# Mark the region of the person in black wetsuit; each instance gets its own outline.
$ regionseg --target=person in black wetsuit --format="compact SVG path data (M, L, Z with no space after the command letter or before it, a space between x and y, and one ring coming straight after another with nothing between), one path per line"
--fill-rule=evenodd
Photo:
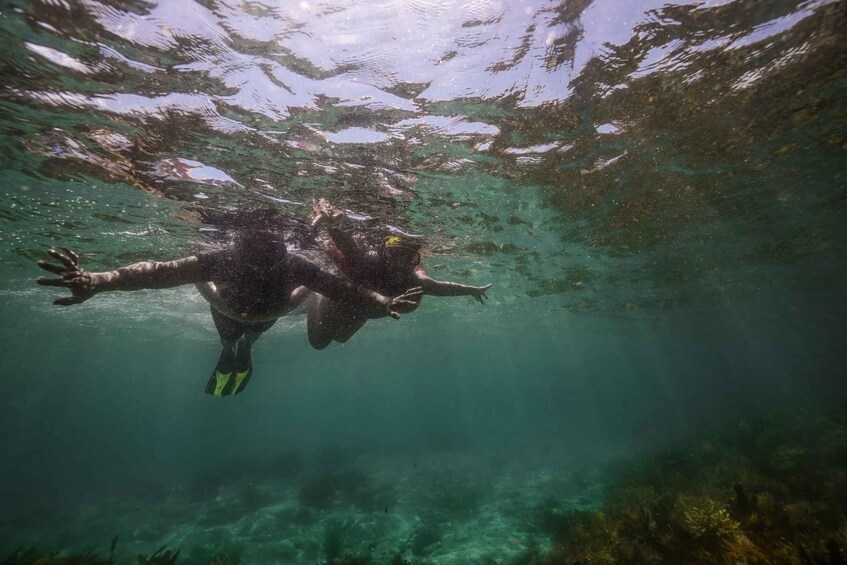
M217 365L207 385L206 392L218 396L236 395L244 390L252 374L251 347L261 334L272 326L277 318L289 312L313 292L332 297L336 301L367 312L375 317L389 315L395 318L414 309L422 290L414 289L392 298L355 284L324 270L302 257L288 251L279 233L272 230L251 230L240 234L232 245L220 250L206 252L167 262L139 262L113 271L92 273L81 268L78 254L67 248L47 251L60 264L38 261L41 268L62 278L40 278L36 281L42 285L68 288L72 295L54 301L58 306L82 303L100 292L166 288L194 283L211 305L214 321L220 335L223 349Z
M408 312L416 309L424 294L436 296L472 296L481 303L487 297L485 293L492 285L476 286L436 280L429 277L421 264L420 243L411 238L392 235L385 238L381 248L369 245L337 227L337 222L344 213L332 207L326 199L320 199L313 202L312 227L317 231L327 253L340 270L355 284L369 288L387 296L403 296L411 289L421 289L411 298ZM307 327L310 344L317 349L323 349L334 341L342 343L347 341L370 319L383 317L385 313L359 307L349 302L339 301L326 294L307 292Z

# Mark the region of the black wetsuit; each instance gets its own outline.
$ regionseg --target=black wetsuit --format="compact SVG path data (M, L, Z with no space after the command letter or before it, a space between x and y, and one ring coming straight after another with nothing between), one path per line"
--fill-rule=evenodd
M282 252L272 258L264 257L262 265L251 264L248 257L232 246L224 249L203 253L197 255L203 275L217 286L221 296L234 311L247 314L258 314L283 308L289 300L293 290L302 285L308 286L318 272L318 266L300 257ZM246 333L263 333L273 326L276 320L252 323L239 321L225 315L212 306L210 310L217 329L223 341L235 341Z

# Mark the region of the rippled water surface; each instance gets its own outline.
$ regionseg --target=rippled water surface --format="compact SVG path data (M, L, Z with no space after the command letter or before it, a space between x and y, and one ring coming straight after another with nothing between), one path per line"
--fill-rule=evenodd
M371 215L429 236L433 253L465 270L480 268L496 275L499 299L559 294L571 309L613 312L620 309L732 303L769 286L802 291L835 286L844 277L845 46L843 2L488 2L132 2L58 1L3 4L2 130L4 179L2 242L5 266L21 267L53 241L100 240L88 249L107 261L132 249L163 256L181 249L195 228L181 209L186 202L218 207L280 206L296 216L314 196L328 196L356 214Z
M847 269L847 2L834 0L542 0L253 1L219 0L3 0L0 5L0 314L3 452L1 497L20 510L0 518L0 536L57 549L105 543L118 531L128 557L164 544L246 556L243 563L330 562L332 535L382 540L372 555L400 554L429 563L491 563L550 542L550 534L531 533L520 503L537 508L559 488L555 474L521 475L501 449L530 448L578 463L654 444L702 425L803 396L842 390ZM221 407L201 392L218 350L206 307L191 291L99 296L84 306L60 310L50 306L51 292L32 284L45 249L62 244L78 250L90 269L185 255L202 239L199 209L226 211L270 208L305 219L316 196L347 210L352 229L397 229L426 236L424 261L433 277L493 285L485 308L466 300L428 300L425 309L396 323L373 322L349 344L318 353L307 350L302 317L283 320L259 346L254 390ZM342 444L369 454L416 454L402 473L371 459L371 487L395 480L387 501L376 495L366 517L321 514L264 483L247 494L224 481L194 497L182 488L229 454L248 462L284 446L306 450ZM111 489L128 501L161 494L144 509L95 497L73 517L32 508ZM597 484L573 479L567 499L580 509L597 503ZM469 466L433 454L472 451L488 449ZM215 467L219 475L271 468L266 465ZM250 548L220 545L222 537L242 536Z

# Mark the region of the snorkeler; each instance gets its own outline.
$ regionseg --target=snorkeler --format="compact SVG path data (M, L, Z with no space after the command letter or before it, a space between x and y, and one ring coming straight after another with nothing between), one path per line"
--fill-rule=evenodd
M411 288L419 288L423 290L407 300L413 303L406 312L416 310L424 294L439 296L472 296L481 303L487 297L485 293L492 285L476 286L436 280L429 277L421 263L420 244L412 238L392 235L385 238L381 247L369 246L349 233L338 228L337 221L345 214L331 206L327 200L320 199L313 202L312 227L321 234L326 252L342 272L354 283L388 296L405 296ZM333 341L345 343L370 319L384 317L384 313L354 303L338 301L326 294L307 293L307 327L309 342L315 349L323 349Z
M113 271L92 273L81 268L78 254L63 246L64 253L51 249L47 252L61 264L38 261L41 268L62 278L39 277L37 281L40 285L64 287L70 290L72 296L56 299L53 304L68 305L81 303L101 292L167 288L194 283L211 305L212 315L224 348L206 388L207 393L217 396L235 395L243 391L252 374L251 348L260 335L271 327L277 318L289 312L298 305L312 292L324 294L341 304L353 304L374 318L389 315L395 318L416 308L423 290L417 287L394 297L387 297L321 269L306 259L288 251L278 232L264 230L250 230L239 235L231 246L219 250L206 252L167 262L139 262Z

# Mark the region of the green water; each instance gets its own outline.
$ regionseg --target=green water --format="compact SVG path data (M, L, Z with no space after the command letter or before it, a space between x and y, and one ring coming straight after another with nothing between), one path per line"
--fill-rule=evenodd
M640 507L651 525L637 543L650 550L596 549L587 562L726 562L727 546L750 562L823 563L847 546L843 477L847 468L843 407L847 262L847 56L843 2L469 2L134 2L33 0L0 5L0 176L0 368L0 560L22 546L68 554L90 549L105 559L116 534L115 563L131 563L163 546L181 550L179 562L206 564L214 554L242 563L570 563L588 554L577 533L612 548L589 517L602 508L612 522ZM89 270L191 255L205 238L196 207L230 211L271 207L304 220L316 196L349 210L349 229L402 230L426 236L424 263L432 277L492 287L485 306L469 298L427 298L413 315L369 322L352 340L317 352L309 347L303 313L284 317L255 345L253 381L237 398L212 398L202 392L221 348L206 304L193 288L102 294L77 307L52 306L61 291L34 285L45 250L62 244L78 251ZM692 524L691 516L726 509L736 527L714 528L713 548ZM662 531L661 510L642 501L676 497L676 519ZM756 513L732 498L734 483L759 496ZM634 460L651 471L620 472ZM677 541L662 552L653 538Z

